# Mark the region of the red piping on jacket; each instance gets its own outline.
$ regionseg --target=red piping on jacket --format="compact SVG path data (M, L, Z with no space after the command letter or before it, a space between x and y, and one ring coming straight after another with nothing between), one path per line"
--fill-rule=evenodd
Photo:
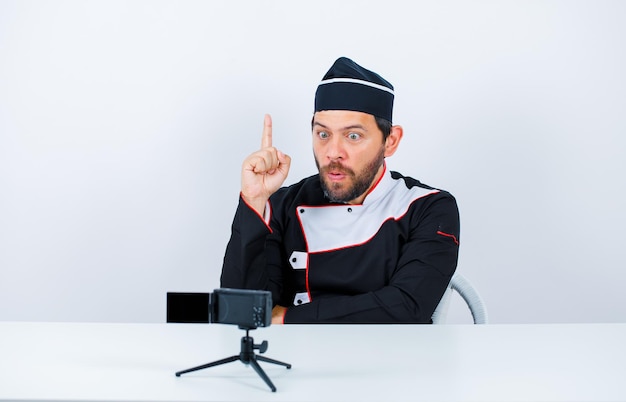
M272 234L274 232L273 231L269 224L270 219L271 221L271 216L272 212L271 205L269 202L270 201L266 202L266 208L270 207L269 208L269 210L267 214L268 215L268 219L266 222L265 218L258 213L244 198L241 192L240 193L240 197L242 200L248 207L250 209L263 221L265 225Z
M454 241L457 246L459 245L459 241L457 240L456 236L441 231L437 231L437 234L447 237L451 238Z

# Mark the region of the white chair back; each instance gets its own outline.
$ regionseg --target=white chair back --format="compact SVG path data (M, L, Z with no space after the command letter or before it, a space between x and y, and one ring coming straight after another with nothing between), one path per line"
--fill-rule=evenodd
M488 324L488 316L486 307L481 297L473 286L464 276L459 273L455 273L452 278L448 287L432 316L433 324L444 324L446 320L453 292L457 292L461 296L467 305L473 317L474 324Z

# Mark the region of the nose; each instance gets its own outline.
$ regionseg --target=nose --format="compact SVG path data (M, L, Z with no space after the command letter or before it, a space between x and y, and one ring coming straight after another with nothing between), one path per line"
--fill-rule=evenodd
M342 160L346 158L346 154L345 149L340 136L333 136L328 142L326 148L326 156L329 161L333 161Z

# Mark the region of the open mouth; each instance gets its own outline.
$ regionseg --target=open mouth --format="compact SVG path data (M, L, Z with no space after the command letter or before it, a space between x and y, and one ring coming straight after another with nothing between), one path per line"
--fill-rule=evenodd
M348 169L335 163L331 163L323 169L322 173L328 178L328 180L336 182L337 181L341 181L347 178L351 175L351 171Z
M347 176L345 173L338 171L330 171L327 173L327 177L331 180L334 181L338 181L342 180Z

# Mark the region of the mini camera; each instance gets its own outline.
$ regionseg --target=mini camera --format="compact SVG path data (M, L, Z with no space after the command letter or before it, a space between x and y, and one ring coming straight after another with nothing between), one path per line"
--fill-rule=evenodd
M237 325L241 328L248 329L271 326L272 302L271 292L258 290L219 288L210 293L185 293L167 292L167 323L217 323Z

